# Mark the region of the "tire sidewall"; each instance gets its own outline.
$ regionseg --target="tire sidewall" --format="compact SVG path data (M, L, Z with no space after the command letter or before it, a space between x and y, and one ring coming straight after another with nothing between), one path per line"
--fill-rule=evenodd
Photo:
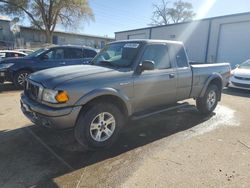
M117 138L124 121L122 120L124 119L121 112L120 111L115 105L107 103L101 103L93 105L86 110L81 111L78 118L75 129L75 136L77 141L84 147L89 150L93 150L97 149L106 148L110 147L115 141ZM115 129L111 137L106 140L107 141L99 142L95 141L91 136L90 131L90 126L93 120L98 114L102 113L103 112L107 112L111 114L112 114L115 119L116 124Z

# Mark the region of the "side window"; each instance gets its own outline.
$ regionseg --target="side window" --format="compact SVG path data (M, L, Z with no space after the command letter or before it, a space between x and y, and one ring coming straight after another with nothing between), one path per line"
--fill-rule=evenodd
M65 49L65 59L79 59L83 58L83 56L82 49L74 48L69 48Z
M55 48L57 49L53 49L48 52L47 53L43 55L44 59L51 60L57 60L64 59L64 49L60 48Z
M147 47L143 55L142 60L143 61L147 60L154 61L155 65L155 69L167 69L171 67L171 65L168 51L168 47L166 45L160 44L156 44L158 45L151 45Z
M97 52L93 51L95 50L84 49L84 57L87 58L92 58L96 56Z
M18 57L24 57L26 55L22 54L17 54Z
M175 52L176 50L175 54L176 52L176 58L177 66L180 68L184 67L188 67L188 62L184 48L181 46L177 46Z
M6 58L11 57L15 57L14 54L10 53L12 52L7 52L5 55Z
M54 50L52 50L43 55L44 59L45 59L49 60L54 59L53 53L54 55Z
M60 59L64 59L64 49L57 49L55 50L54 59L59 60Z

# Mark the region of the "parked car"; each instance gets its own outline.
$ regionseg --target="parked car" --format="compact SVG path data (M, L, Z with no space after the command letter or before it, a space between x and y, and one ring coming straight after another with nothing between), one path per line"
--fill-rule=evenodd
M137 119L185 105L181 104L177 105L177 101L181 101L185 99L195 98L198 110L203 114L209 114L216 108L217 104L221 99L221 93L222 89L228 82L230 75L230 65L226 63L195 65L190 65L183 44L179 42L151 40L129 40L127 41L118 41L107 44L97 56L92 60L91 65L81 66L70 66L50 69L46 71L42 71L32 74L28 77L24 92L21 96L21 108L24 114L33 122L38 125L61 129L74 128L75 132L75 136L79 143L87 149L96 149L109 146L114 143L124 123L127 118Z
M31 73L41 70L55 67L64 66L70 65L85 64L89 63L92 58L97 54L95 50L91 48L74 46L55 46L57 47L43 48L38 50L30 54L25 57L17 59L11 58L13 59L5 59L1 61L0 66L0 81L4 82L5 81L9 81L14 83L16 87L23 88L26 77Z
M9 58L13 57L11 58L23 57L27 55L27 53L21 52L14 50L0 50L0 60L4 58Z
M250 59L247 60L241 64L236 66L236 69L232 70L232 75L230 79L228 87L230 87L242 89L250 90Z
M34 50L28 49L16 49L16 51L22 52L28 54L30 54L34 52Z

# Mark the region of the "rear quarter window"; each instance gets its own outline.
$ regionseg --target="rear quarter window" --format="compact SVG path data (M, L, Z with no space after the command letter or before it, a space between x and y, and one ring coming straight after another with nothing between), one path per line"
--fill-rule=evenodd
M184 50L183 46L179 45L176 45L174 48L174 52L176 60L177 66L178 67L180 68L185 67L189 67L188 61L185 50Z

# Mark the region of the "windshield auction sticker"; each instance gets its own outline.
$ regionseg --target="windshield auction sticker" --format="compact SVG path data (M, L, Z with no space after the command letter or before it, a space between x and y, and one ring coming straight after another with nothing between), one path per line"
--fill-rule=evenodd
M124 45L124 48L138 48L139 46L139 44L137 43L128 43Z

